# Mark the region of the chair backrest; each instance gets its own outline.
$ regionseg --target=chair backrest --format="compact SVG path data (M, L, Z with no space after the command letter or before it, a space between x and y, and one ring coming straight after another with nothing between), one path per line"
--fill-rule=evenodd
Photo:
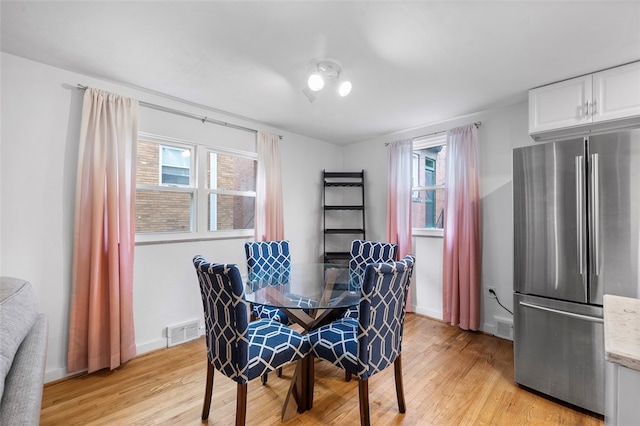
M266 283L274 285L288 283L291 269L291 257L289 247L289 241L285 240L279 241L251 242L245 243L245 252L247 261L248 275L249 281Z
M359 377L365 379L392 364L400 353L404 324L406 299L415 260L414 256L408 255L401 260L396 262L369 264L365 269L359 311L358 355Z
M372 263L381 263L392 262L396 260L398 245L392 243L368 241L366 240L354 240L351 244L349 265L350 283L350 290L354 291L358 291L361 287L366 265Z
M193 261L199 281L203 304L206 333L207 353L209 361L218 370L230 378L240 383L247 382L246 371L249 357L247 333L249 324L247 304L244 293L244 287L238 267L233 264L215 264L207 262L202 256L195 256Z

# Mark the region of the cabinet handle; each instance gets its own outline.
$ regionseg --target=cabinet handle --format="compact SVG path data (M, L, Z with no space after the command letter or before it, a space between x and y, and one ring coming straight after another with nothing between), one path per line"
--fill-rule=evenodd
M592 115L595 115L597 112L597 99L594 99L592 103Z
M587 117L589 116L589 102L587 102L589 101L585 102L584 107L584 116Z

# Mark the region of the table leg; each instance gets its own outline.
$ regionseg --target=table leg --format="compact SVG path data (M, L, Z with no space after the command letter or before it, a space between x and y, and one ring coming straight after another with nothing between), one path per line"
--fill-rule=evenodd
M307 372L307 386L305 391L306 397L306 409L311 411L313 404L314 385L315 367L315 357L308 355L309 360Z
M297 383L297 387L298 407L298 412L301 413L309 409L307 402L307 392L309 381L309 374L310 356L305 356L300 362L300 366L301 370L299 375L299 379Z
M299 382L298 378L301 374L302 369L301 366L301 360L297 361L295 370L290 385L289 389L286 395L285 400L282 407L281 416L281 421L286 421L292 418L299 409L300 404L299 387Z

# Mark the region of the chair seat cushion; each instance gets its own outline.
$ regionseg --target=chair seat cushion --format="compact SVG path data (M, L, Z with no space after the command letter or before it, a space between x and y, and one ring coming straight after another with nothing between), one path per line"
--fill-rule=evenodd
M277 308L259 305L257 304L252 304L253 314L256 319L267 319L276 321L282 324L289 325L293 323L286 313ZM283 295L295 303L298 307L303 308L304 313L310 314L310 311L318 304L314 300L301 296L296 295L294 294L286 293Z
M248 328L247 336L249 340L249 357L244 379L248 381L261 376L265 373L269 372L287 364L298 360L308 354L309 350L309 343L306 337L282 324L271 320L259 320L249 323Z
M253 304L253 314L255 318L259 319L272 320L278 322L282 324L289 325L290 321L287 315L282 311L277 308Z
M314 300L306 297L290 293L286 293L283 295L296 304L296 306L300 308L304 308L305 312L309 313L309 309L310 310L316 307L318 303Z
M351 306L344 312L342 316L345 318L351 318L357 321L358 319L358 307L357 305L355 306Z
M333 322L317 329L308 334L309 342L311 346L311 355L328 361L335 365L340 367L351 373L358 374L358 361L356 357L357 351L357 341L358 321L352 318L341 318Z

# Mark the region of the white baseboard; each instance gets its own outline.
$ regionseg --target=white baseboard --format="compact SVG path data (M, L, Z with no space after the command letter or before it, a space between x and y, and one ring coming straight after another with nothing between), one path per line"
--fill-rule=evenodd
M443 319L442 311L435 310L423 307L422 306L412 305L413 312L439 320Z
M167 338L162 338L157 340L141 344L136 345L137 356L142 355L142 354L167 347Z
M495 335L496 331L496 326L493 324L488 323L484 323L481 328L481 330L485 333L493 335Z
M76 371L70 375L67 371L66 366L45 371L44 377L44 383L47 383L62 379L67 377L76 375L87 370ZM167 347L167 338L162 338L160 339L142 344L136 345L136 356L138 356L149 352Z
M72 374L68 374L65 366L61 368L58 368L51 370L46 371L44 375L44 383L47 383L62 379L69 376L77 374L79 372L76 372Z

